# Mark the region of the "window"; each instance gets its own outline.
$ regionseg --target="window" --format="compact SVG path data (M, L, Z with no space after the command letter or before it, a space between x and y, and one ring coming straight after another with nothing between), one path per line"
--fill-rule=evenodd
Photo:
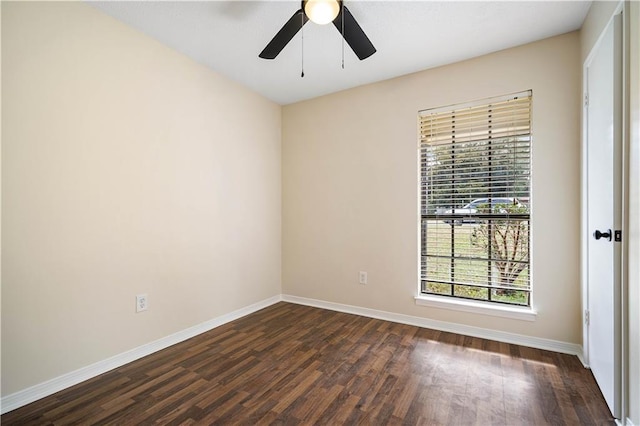
M421 293L515 305L530 306L531 298L530 273L530 243L531 91L522 93L485 100L475 103L420 111L419 116L420 135L419 154L420 158L421 262Z

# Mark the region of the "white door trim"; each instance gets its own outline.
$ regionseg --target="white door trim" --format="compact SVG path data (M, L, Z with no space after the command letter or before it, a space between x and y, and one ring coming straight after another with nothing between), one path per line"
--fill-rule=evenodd
M585 366L589 366L590 362L589 343L589 329L587 321L586 312L589 306L588 277L588 243L592 232L589 228L588 221L588 166L588 152L587 148L588 138L588 70L599 48L605 33L610 25L614 25L614 19L624 11L624 2L620 1L587 57L583 65L583 102L581 150L581 276L583 335L583 353ZM625 342L621 320L622 315L618 315L615 321L619 336L615 336L619 344L615 351L616 355L614 373L618 378L619 388L615 393L615 409L620 417L624 419L627 409L624 405L626 391L624 378L622 377L623 357L622 348ZM623 309L622 298L620 292L621 284L622 263L614 269L614 279L617 283L616 287L615 302L620 313ZM617 198L615 208L620 214L614 218L613 229L622 229L622 197ZM618 173L615 177L618 187L622 189L623 167L624 162L620 161ZM623 99L615 99L615 106L618 110L618 118L623 119ZM626 32L624 19L622 19L622 37L624 42ZM621 52L623 56L619 61L624 70L624 53ZM618 246L618 259L622 259L621 250ZM619 152L614 153L614 158L622 158ZM621 149L624 144L620 143L613 149ZM622 79L614 84L623 84ZM619 128L623 132L621 122Z

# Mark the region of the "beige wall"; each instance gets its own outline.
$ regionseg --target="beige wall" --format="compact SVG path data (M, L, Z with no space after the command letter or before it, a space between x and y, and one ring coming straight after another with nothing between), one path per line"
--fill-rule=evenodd
M580 47L578 33L575 32L467 61L398 78L283 107L283 293L539 337L581 344L581 326L579 274L580 160ZM532 252L534 304L539 314L535 323L414 305L418 287L417 200L417 114L418 110L520 91L533 88L533 245ZM368 271L369 285L358 285L359 270Z
M2 230L2 396L7 395L280 293L281 183L281 107L220 76L83 3L2 3L2 9ZM135 294L149 293L150 311L134 314Z
M629 86L624 89L628 90L630 111L625 121L630 143L626 147L628 172L628 180L625 184L628 200L628 210L624 213L628 218L628 268L626 272L628 293L627 307L628 317L625 326L629 342L625 349L628 362L625 366L628 399L625 404L628 410L627 416L636 425L640 424L640 262L640 192L640 64L640 5L636 2L632 1L625 4L625 12L628 16L625 22L627 26L625 38L629 46L626 52L629 56L626 70ZM592 5L580 32L581 46L581 58L583 64L620 3L616 1L595 1Z

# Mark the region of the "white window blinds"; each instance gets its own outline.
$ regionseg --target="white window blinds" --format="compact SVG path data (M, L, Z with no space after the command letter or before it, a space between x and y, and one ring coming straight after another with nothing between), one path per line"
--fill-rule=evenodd
M529 253L530 225L531 115L531 91L485 100L475 103L421 111L419 115L420 134L421 278L423 292L450 296L524 305L530 305Z

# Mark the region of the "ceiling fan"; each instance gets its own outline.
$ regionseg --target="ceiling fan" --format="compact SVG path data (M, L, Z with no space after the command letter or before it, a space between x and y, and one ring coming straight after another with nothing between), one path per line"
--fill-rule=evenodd
M361 61L377 51L347 7L343 5L342 0L302 0L302 5L284 25L258 56L264 59L274 59L283 49L308 20L321 25L332 22Z

